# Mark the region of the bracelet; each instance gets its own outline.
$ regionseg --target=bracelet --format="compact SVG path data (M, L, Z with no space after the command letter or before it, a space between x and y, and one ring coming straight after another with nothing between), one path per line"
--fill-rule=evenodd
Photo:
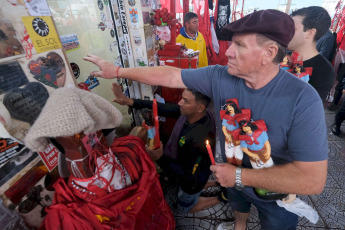
M120 77L118 75L120 67L119 65L117 69L116 78Z

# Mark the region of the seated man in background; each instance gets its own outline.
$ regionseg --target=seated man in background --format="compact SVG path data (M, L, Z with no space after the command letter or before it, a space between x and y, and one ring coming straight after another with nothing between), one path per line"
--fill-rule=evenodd
M163 143L158 150L153 150L146 148L152 160L156 161L159 166L164 170L172 172L178 181L179 188L177 196L177 204L178 210L184 213L194 213L215 205L219 202L217 197L200 197L201 192L204 187L213 186L210 184L206 185L211 172L210 169L211 162L206 149L205 141L208 140L214 147L215 139L215 127L213 114L206 109L210 103L210 98L198 92L189 89L185 89L182 94L182 98L178 104L164 104L158 103L158 113L160 116L175 117L179 117L175 125L171 135L163 151ZM146 108L152 108L152 101L128 98L123 94L119 85L113 83L112 89L116 98L113 101L121 105L127 105L137 109Z
M193 49L195 51L200 51L199 56L199 68L202 67L208 66L208 62L206 50L206 44L203 35L198 31L199 23L198 15L197 14L192 12L189 12L184 15L184 27L181 28L180 33L177 37L176 39L176 43L180 43L185 46L189 49Z

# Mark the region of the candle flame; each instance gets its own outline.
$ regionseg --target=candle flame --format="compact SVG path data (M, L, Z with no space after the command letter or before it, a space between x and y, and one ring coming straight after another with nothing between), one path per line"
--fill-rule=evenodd
M206 144L209 145L209 141L207 140L206 139Z

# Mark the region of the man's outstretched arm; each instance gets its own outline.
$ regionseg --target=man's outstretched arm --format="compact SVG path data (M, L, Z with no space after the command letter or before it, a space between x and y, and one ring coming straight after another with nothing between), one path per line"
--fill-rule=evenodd
M186 88L182 80L181 73L181 69L167 66L158 67L136 68L120 68L103 59L93 55L88 54L86 58L85 56L83 59L92 63L99 67L100 71L94 71L89 75L108 79L121 78L125 78L137 81L143 83L151 85L156 85L165 86L171 88Z

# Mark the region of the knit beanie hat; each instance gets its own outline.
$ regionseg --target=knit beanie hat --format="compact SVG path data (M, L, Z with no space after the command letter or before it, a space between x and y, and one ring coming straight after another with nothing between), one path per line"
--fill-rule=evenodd
M72 136L79 133L89 134L104 129L113 128L119 126L122 120L122 116L119 110L106 100L99 96L88 91L76 88L65 87L56 89L50 96L47 101L39 116L30 129L24 140L25 145L30 149L34 151L44 151L49 143L48 137L49 138Z

